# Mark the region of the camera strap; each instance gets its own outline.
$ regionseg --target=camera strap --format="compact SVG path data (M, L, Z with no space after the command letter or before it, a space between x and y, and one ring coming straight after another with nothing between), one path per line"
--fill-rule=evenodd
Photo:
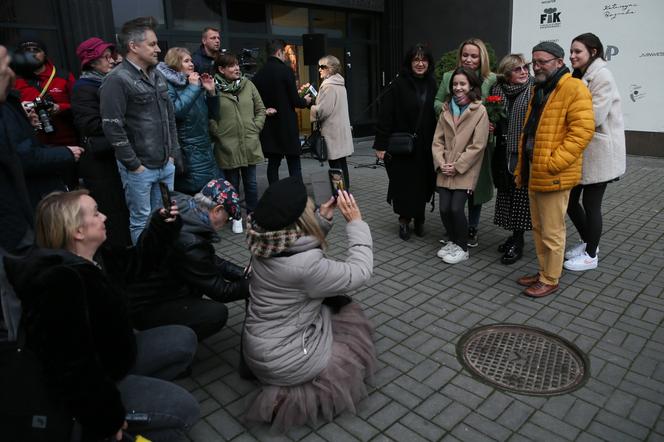
M56 68L54 64L53 67L52 72L51 74L45 85L42 89L39 95L39 97L43 97L46 93L50 85L56 74Z

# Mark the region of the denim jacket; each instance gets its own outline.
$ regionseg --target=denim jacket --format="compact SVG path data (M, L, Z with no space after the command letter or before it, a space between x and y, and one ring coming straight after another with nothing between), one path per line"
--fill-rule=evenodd
M105 135L115 150L116 158L130 171L136 170L142 165L150 169L157 169L163 167L171 156L176 160L180 157L173 103L169 99L167 82L161 73L154 69L150 72L151 80L126 59L107 75L100 88L102 124Z

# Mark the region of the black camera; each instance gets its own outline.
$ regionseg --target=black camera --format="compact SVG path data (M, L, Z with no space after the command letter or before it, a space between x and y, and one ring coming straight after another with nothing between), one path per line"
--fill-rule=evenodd
M55 131L55 130L51 122L49 113L54 108L54 102L47 96L42 97L38 97L33 101L25 104L24 106L27 111L33 109L37 114L39 118L40 123L44 132L51 133Z
M34 75L33 73L41 64L33 53L20 50L10 51L11 62L10 60L10 68L14 71L17 76L26 78Z
M243 74L250 78L254 75L257 65L257 61L259 54L259 48L243 48L238 55L238 59L239 65Z

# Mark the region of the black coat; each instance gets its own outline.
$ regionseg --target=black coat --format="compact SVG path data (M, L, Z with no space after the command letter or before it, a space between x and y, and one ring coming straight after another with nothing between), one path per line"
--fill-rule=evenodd
M132 314L139 318L142 311L160 303L192 296L199 297L205 295L216 301L228 302L248 297L248 281L243 278L244 268L222 259L216 255L214 244L219 241L219 237L211 226L205 222L192 206L193 198L174 191L172 195L178 205L182 222L182 228L173 242L173 246L161 258L160 265L154 267L152 271L142 279L131 284L128 289Z
M260 136L261 143L264 154L299 155L301 151L297 118L294 108L304 108L308 105L305 100L299 96L296 85L294 72L288 66L279 59L271 56L266 63L252 79L260 94L266 108L276 108L277 114L273 116L268 116Z
M116 383L128 374L136 359L136 342L127 309L124 287L133 281L142 279L149 273L177 232L180 223L166 223L155 215L135 248L102 247L94 258L100 267L65 250L37 249L24 258L5 258L5 267L10 281L22 303L27 346L37 354L45 369L45 377L52 394L82 425L85 440L96 440L113 435L122 426L126 413Z
M104 135L101 122L100 109L99 88L102 82L91 79L82 78L75 83L71 99L71 108L75 125L81 137L81 144L86 152L81 156L79 164L79 175L84 181L92 196L97 202L100 211L106 215L107 241L112 244L119 246L127 246L131 244L129 229L129 215L125 200L124 192L115 157L113 148Z
M18 129L12 123L14 117L6 118L4 114L7 111L13 114L12 110L7 108L13 104L0 103L0 214L0 248L10 252L15 251L20 246L23 239L32 232L33 220L33 210L20 159L10 139L10 133Z
M20 100L16 92L12 91L7 98L6 104L2 108L0 116L6 129L5 138L14 148L20 159L32 205L36 206L43 196L53 191L60 190L65 190L64 177L72 176L76 164L72 152L65 146L45 146L37 138L21 107Z
M379 121L376 127L376 134L373 147L377 150L386 150L391 133L400 132L417 133L414 155L386 157L385 164L389 179L387 202L393 205L394 212L406 218L423 218L425 203L431 200L435 187L435 175L431 148L436 122L433 104L437 88L433 76L418 79L409 74L401 74L393 82L380 103ZM416 82L419 82L419 90L426 90L426 97L423 104L420 100ZM415 129L421 109L422 115L419 128Z

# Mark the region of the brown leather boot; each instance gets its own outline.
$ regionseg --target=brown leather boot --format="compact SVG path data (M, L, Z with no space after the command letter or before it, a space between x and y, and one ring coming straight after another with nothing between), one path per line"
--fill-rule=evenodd
M539 298L547 296L553 293L558 290L559 286L558 284L553 285L547 284L539 281L524 290L524 294L530 297Z
M518 279L517 282L520 285L528 287L534 284L539 281L539 274L534 274L536 275L530 275L524 276Z

